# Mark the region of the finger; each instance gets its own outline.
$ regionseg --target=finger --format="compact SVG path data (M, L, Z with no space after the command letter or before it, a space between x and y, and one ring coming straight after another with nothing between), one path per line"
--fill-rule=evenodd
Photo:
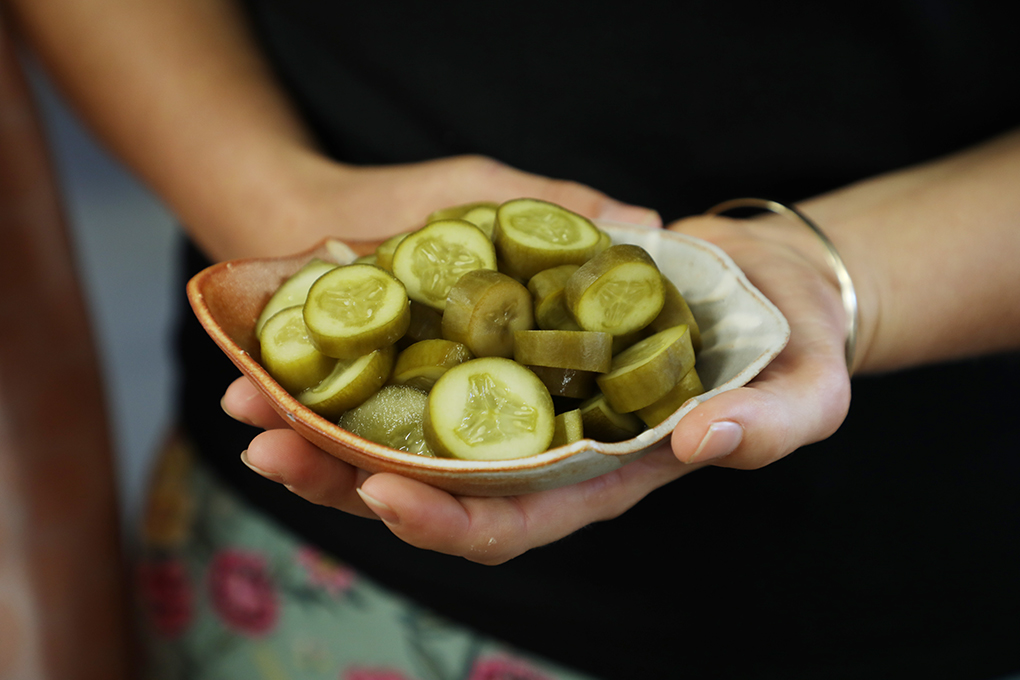
M698 406L682 419L672 434L673 449L679 460L689 463L700 462L744 469L755 469L776 461L802 446L829 437L843 421L849 408L850 382L840 351L806 352L797 347L798 340L791 339L791 345L754 381L743 387L717 395Z
M262 433L253 439L248 448L242 455L243 462L254 471L270 480L283 484L292 492L313 503L330 507L364 517L375 517L356 492L356 488L363 482L367 474L316 447L291 429L275 429Z
M289 428L288 424L272 408L259 390L244 376L234 381L227 389L221 399L221 407L227 415L241 422L267 430L272 429Z
M493 498L459 497L427 485L393 474L374 474L363 483L360 492L365 501L398 537L414 546L463 557L484 564L499 564L534 548L557 540L591 523L616 517L654 489L695 469L678 461L666 445L615 471L585 482L553 490L518 496Z

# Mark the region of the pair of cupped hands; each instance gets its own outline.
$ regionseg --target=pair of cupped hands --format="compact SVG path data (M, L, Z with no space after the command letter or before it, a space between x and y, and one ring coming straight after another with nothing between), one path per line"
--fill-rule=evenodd
M750 279L785 315L793 331L786 349L748 385L707 399L682 419L669 440L649 454L617 470L572 486L511 497L486 498L458 496L392 473L369 474L317 448L288 427L245 377L230 385L221 401L230 417L266 430L255 437L241 457L247 466L311 502L383 522L398 537L411 545L494 565L561 538L589 524L619 516L653 490L708 464L753 470L834 433L846 416L851 391L844 355L845 323L838 288L822 261L806 253L770 225L748 220L698 216L676 221L665 227L704 239L724 249ZM321 215L322 237L338 234L336 224L382 224L387 231L364 235L375 240L413 227L435 208L477 201L532 197L552 201L591 218L663 228L661 218L651 209L624 204L580 184L528 174L483 157L458 157L416 164L363 168L344 173L342 190L334 196L334 215Z

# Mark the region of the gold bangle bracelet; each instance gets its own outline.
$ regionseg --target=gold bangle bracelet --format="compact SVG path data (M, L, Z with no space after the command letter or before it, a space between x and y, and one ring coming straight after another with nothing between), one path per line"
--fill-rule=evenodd
M848 372L852 374L858 333L859 315L857 295L847 267L832 243L822 230L809 218L797 209L775 201L755 198L739 198L726 201L710 208L705 214L710 216L719 215L729 211L741 208L750 208L767 211L780 215L793 218L809 228L820 240L824 246L828 263L835 273L841 292L841 298L846 318L845 358Z

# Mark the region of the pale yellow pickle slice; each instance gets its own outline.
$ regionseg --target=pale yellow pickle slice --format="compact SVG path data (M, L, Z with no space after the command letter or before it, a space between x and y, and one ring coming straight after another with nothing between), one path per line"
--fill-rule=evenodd
M527 330L514 332L514 359L521 364L604 373L609 371L612 363L612 336L607 333L584 331Z
M440 456L469 460L503 460L535 455L548 449L553 436L555 415L552 399L544 385L531 371L512 360L500 357L485 357L466 362L449 370L437 381L429 395L425 421L425 437L433 451Z
M393 274L404 284L411 299L439 310L445 310L450 289L465 273L480 269L497 270L495 247L491 241L477 226L462 220L443 220L430 223L421 229L408 235L397 248L393 257Z
M660 313L664 303L664 291L661 273L646 251L638 246L624 244L610 247L579 267L566 283L565 292L567 307L581 328L586 330L607 332L613 335L626 335L644 328Z
M451 368L476 357L464 344L444 339L430 339L414 343L399 353L389 383L395 385L404 385L428 392L439 378Z
M694 367L678 382L676 386L655 402L634 412L650 429L668 418L690 399L704 393L705 389L695 368Z
M391 345L353 360L341 360L337 362L332 372L317 385L298 394L298 401L325 418L336 422L344 412L361 404L384 385L391 372L397 350Z
M273 315L264 325L260 340L262 364L270 374L284 389L293 394L315 386L331 372L337 360L320 353L310 338L303 320L301 304L281 310Z
M664 302L662 310L648 325L646 330L652 333L658 332L677 325L686 324L690 327L692 345L696 353L702 348L699 326L686 300L674 283L663 275L664 293Z
M322 353L340 359L354 359L396 342L407 330L410 320L409 302L403 286L393 275L373 265L351 264L331 271L319 278L313 285L304 304L303 317L312 340Z
M514 337L515 331L533 329L532 297L523 284L499 272L487 270L476 270L464 274L450 290L442 321L442 337L465 344L477 357L490 356L512 357L514 353Z
M644 425L639 418L632 413L621 413L614 410L607 402L603 394L597 394L581 404L579 408L582 418L585 437L604 442L617 442L632 438L637 435L645 429Z
M537 273L529 280L527 286L532 295L536 327L545 330L581 330L567 308L564 292L566 282L579 266L570 264L551 268Z
M280 285L271 297L263 309L255 325L255 334L258 339L266 322L274 315L283 309L297 305L303 305L310 288L319 277L337 267L338 265L315 257Z
M690 339L689 327L681 325L660 332L637 343L613 358L611 372L597 376L596 382L604 394L609 405L617 412L628 413L649 406L669 392L694 365L694 354Z
M554 434L549 448L554 448L566 445L584 438L583 420L580 409L574 409L557 415L554 422Z
M554 204L539 200L523 198L505 202L498 208L495 223L494 238L501 260L505 263L506 273L516 278L527 280L542 270L565 264L581 264L597 253L602 241L602 232L587 218Z

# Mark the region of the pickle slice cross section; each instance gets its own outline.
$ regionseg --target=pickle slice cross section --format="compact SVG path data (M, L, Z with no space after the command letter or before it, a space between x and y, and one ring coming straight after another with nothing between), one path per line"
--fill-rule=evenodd
M351 264L331 271L321 277L312 285L303 309L303 317L311 338L322 353L340 359L354 359L396 342L407 330L410 319L409 302L403 285L390 274L373 265Z
M435 384L429 396L425 422L426 439L436 455L471 460L503 460L533 455L548 449L554 430L554 406L548 390L532 372L512 360L500 357L486 357L466 362L449 370Z
M495 247L491 240L476 226L468 222L456 219L433 222L407 236L399 245L393 255L393 272L404 284L411 299L441 310L445 309L450 288L466 273L478 269L497 270Z

